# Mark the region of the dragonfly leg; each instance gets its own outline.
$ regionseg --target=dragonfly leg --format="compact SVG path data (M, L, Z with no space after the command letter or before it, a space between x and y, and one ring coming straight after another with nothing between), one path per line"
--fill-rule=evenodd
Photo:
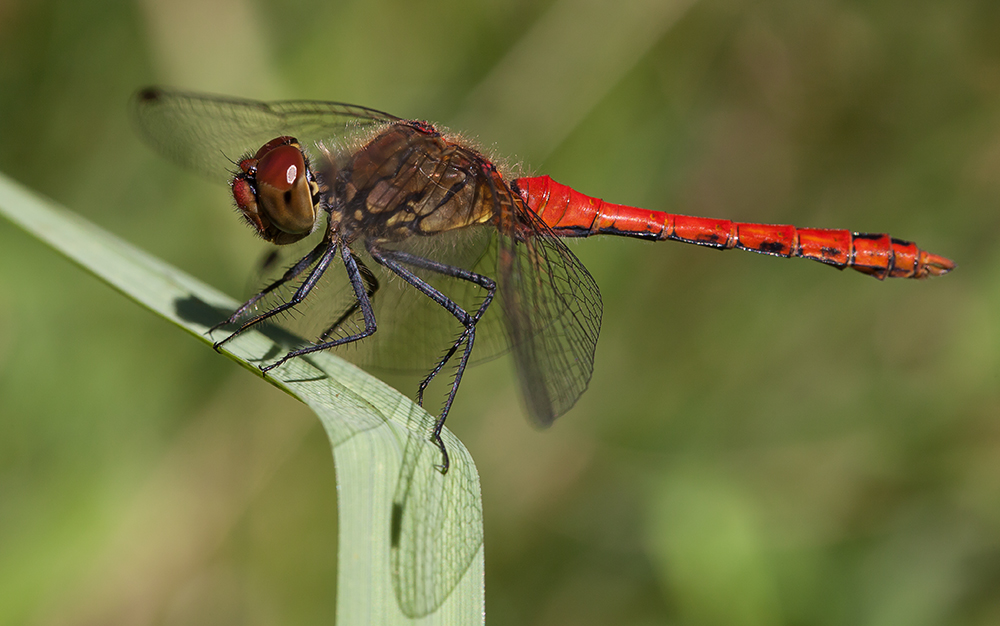
M291 267L278 279L267 286L234 311L230 317L209 329L209 333L238 320L260 300L269 293L296 277L322 257L324 252L330 249L329 258L337 247L324 240ZM293 297L290 302L252 318L244 323L234 332L225 338L213 344L213 348L218 351L221 346L242 332L254 325L270 317L295 305L304 298L319 279L329 262L328 258L322 269L318 265ZM309 285L305 292L300 294L305 286Z
M443 473L448 472L449 462L448 453L440 435L472 353L476 325L488 308L496 293L496 284L493 279L465 269L444 264L405 252L379 249L375 244L369 243L368 250L374 260L396 274L430 298L454 316L466 328L419 386L417 400L422 405L423 395L428 385L450 360L464 343L465 347L459 361L450 391L440 414L435 423L430 440L438 446L442 454L442 464L438 469ZM476 312L471 314L404 266L403 264L474 283L486 289L487 293Z
M371 335L378 330L375 317L362 274L354 256L345 244L341 248L341 254L345 267L347 275L354 289L358 305L362 313L365 324L365 329L352 335L320 343L289 352L277 361L260 369L265 373L296 357L328 349L333 347L362 339ZM308 282L314 278L312 274L306 281ZM324 261L329 257L323 256Z
M366 287L365 291L370 302L380 287L379 281L371 271L357 256L352 253L352 257L357 265ZM318 336L318 341L323 342L328 341L330 336L348 319L356 313L360 306L360 301L356 299L338 318L338 319Z

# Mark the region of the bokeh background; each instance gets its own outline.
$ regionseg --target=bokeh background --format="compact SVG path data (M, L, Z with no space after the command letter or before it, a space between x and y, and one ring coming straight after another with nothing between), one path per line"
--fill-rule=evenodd
M546 173L589 194L650 208L736 219L892 233L959 262L956 273L928 282L877 280L810 262L631 240L589 240L571 244L602 287L606 311L594 378L577 407L546 433L534 432L522 417L507 358L470 371L448 424L469 446L481 471L485 509L487 613L490 624L887 625L1000 624L1000 38L1000 5L994 0L524 0L518 1L0 0L0 170L234 296L244 295L260 245L233 216L226 188L177 169L143 147L128 125L127 99L140 85L157 84L265 99L308 98L347 101L449 125L531 172ZM336 610L336 480L325 434L306 408L113 291L0 220L0 624L330 624Z

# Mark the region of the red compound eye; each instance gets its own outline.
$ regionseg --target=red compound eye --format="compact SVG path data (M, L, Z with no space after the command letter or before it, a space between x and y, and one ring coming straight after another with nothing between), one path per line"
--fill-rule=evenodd
M315 226L317 211L313 201L311 180L304 156L294 138L283 136L267 142L250 158L245 159L238 164L243 172L233 178L232 189L237 205L249 223L267 240L280 245L294 242L309 234Z
M289 190L295 185L297 181L305 175L305 163L301 152L296 146L284 145L271 150L259 159L257 166L256 179L259 184L267 184L282 192Z

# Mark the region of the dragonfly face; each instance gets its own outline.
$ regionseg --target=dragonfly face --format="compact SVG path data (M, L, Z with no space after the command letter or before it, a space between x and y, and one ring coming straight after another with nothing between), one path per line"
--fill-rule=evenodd
M293 243L309 235L316 228L320 198L319 188L307 157L296 139L288 136L280 136L266 143L252 156L239 161L240 172L235 175L231 183L232 192L238 208L245 219L265 240L278 245Z

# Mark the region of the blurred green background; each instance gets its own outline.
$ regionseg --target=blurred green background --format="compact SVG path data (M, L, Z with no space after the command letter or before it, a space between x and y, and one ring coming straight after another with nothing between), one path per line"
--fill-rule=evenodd
M630 240L571 242L604 291L605 314L594 379L578 405L547 433L534 432L522 417L507 358L470 371L449 422L478 460L485 506L487 610L490 624L889 625L1000 624L1000 125L1000 4L993 0L402 1L0 0L0 170L236 297L244 295L260 245L234 216L226 189L179 170L141 146L128 124L127 99L138 86L157 84L266 99L309 98L345 101L446 124L524 168L616 202L716 217L890 233L957 260L958 271L933 281L879 281L809 262ZM335 478L325 434L304 407L101 284L0 220L0 624L330 624L335 612L336 544Z

